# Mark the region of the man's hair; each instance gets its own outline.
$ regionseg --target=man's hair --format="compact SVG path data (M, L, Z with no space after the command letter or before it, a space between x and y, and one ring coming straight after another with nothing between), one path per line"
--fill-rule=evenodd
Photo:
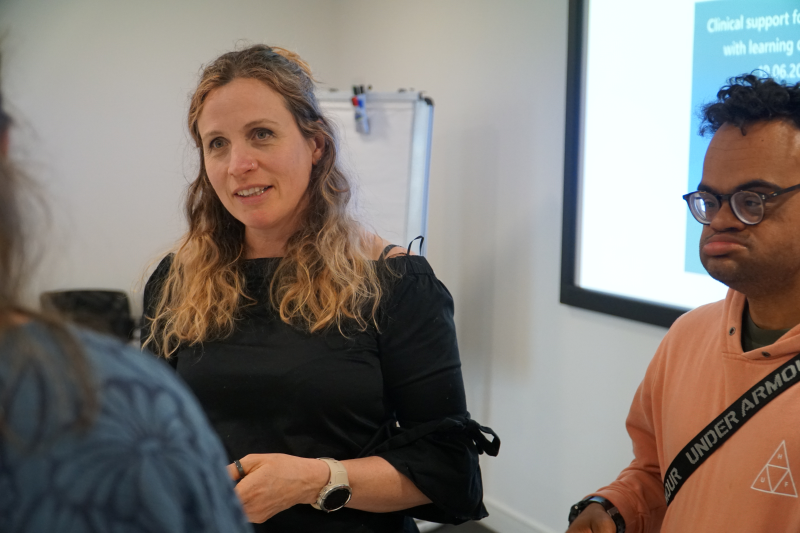
M791 120L798 129L800 129L800 83L792 85L782 82L778 82L771 78L757 76L755 72L730 78L727 85L723 86L717 94L717 100L703 106L701 111L700 135L714 134L724 123L729 123L741 129L742 133L746 134L745 127L752 122L778 120Z

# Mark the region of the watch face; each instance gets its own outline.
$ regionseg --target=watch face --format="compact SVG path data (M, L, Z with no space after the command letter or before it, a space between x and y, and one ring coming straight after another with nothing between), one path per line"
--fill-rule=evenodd
M340 487L332 490L325 495L324 502L324 508L329 511L337 510L343 507L349 500L351 495L351 491L349 487Z

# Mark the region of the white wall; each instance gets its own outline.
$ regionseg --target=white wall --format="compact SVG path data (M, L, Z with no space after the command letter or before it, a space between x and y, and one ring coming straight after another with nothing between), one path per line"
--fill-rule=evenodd
M504 533L565 530L569 504L612 479L632 456L623 424L630 401L664 330L558 304L566 62L567 0L455 0L375 2L364 0L245 1L223 3L170 2L113 3L96 0L7 0L0 4L0 27L11 28L6 43L6 89L24 123L19 145L30 168L44 178L58 208L62 257L40 284L67 287L98 285L128 289L147 263L181 232L180 197L194 165L184 128L186 102L200 64L244 38L295 48L312 64L324 84L346 88L353 83L367 83L382 91L406 87L425 90L436 102L432 156L428 258L453 293L471 411L476 419L500 432L503 443L500 457L483 461L487 503L493 513L486 524Z

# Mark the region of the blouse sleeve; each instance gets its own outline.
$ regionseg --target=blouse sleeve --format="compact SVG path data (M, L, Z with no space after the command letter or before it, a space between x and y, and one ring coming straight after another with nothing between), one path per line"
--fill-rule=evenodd
M500 442L495 433L472 420L467 410L453 315L453 300L448 290L435 276L424 257L410 256L390 260L392 267L397 267L402 277L396 282L384 310L378 341L387 400L397 419L385 427L384 438L367 454L380 456L405 475L431 500L431 504L410 509L406 513L421 519L455 524L488 516L482 501L483 492L478 455L485 452L493 456L497 454ZM485 439L483 431L494 436L492 441Z
M143 296L143 305L144 313L142 318L141 339L142 345L150 335L152 328L151 320L155 314L155 309L165 281L172 263L173 255L170 254L163 258L146 283ZM155 340L147 345L147 349L153 352L156 356L163 357L164 355L159 344ZM177 367L177 357L166 360L173 367Z

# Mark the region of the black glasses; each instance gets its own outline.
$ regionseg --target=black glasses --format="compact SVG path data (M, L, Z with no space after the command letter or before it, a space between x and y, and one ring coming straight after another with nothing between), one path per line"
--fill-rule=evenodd
M749 225L755 225L762 221L765 213L765 203L769 200L794 190L800 189L800 184L766 194L744 190L729 194L714 194L702 191L697 191L684 195L683 198L687 203L691 213L697 221L704 225L709 225L721 208L723 201L728 201L735 216L743 223Z

